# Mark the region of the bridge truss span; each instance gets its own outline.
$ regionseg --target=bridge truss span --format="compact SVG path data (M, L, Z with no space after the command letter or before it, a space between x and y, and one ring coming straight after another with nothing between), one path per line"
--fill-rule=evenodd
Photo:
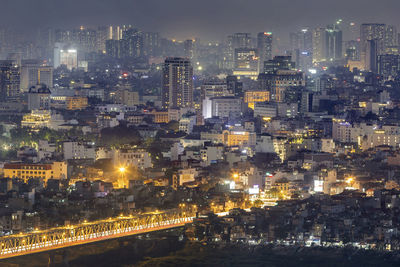
M131 235L143 234L154 231L169 229L182 226L193 221L195 214L192 212L177 210L148 213L132 216L122 216L114 218L70 226L60 227L42 231L35 231L30 233L6 236L0 238L0 259L8 258L74 246L97 242L109 239L118 238Z

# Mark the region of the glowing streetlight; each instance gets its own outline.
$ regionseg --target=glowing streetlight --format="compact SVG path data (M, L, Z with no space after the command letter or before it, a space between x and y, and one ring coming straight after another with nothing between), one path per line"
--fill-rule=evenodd
M120 188L124 188L126 187L126 183L125 178L126 168L124 166L120 166L122 167L119 167L118 172L119 170L120 176L118 181L118 185Z

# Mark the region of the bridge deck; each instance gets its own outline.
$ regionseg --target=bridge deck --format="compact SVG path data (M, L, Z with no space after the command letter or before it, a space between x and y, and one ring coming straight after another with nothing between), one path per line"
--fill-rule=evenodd
M128 236L175 228L182 226L193 221L193 212L169 211L168 212L143 214L138 216L122 217L71 226L63 227L40 231L19 235L13 235L0 238L0 259L10 258L30 254L48 251L91 243Z

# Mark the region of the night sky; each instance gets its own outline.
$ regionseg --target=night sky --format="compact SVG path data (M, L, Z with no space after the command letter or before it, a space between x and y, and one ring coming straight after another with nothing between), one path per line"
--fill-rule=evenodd
M85 25L92 26L114 24L132 24L147 31L159 31L165 36L179 39L195 37L199 37L205 40L209 39L220 40L229 33L244 31L248 32L271 31L280 37L287 38L289 32L308 26L314 27L319 25L324 26L341 17L344 21L344 32L350 22L379 22L397 25L399 21L400 1L396 0L238 0L96 0L1 0L0 19L1 26L11 26L28 30L41 26L66 27Z

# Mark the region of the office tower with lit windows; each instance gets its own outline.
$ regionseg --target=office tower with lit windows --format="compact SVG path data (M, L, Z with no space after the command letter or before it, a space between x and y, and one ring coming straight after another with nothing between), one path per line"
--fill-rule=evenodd
M332 61L338 60L342 58L342 32L337 25L329 25L324 28L322 27L314 29L313 34L313 62L317 62Z
M20 67L13 62L14 61L7 60L3 60L1 61L0 62L0 101L5 101L11 98L16 97L20 95Z
M303 73L296 70L295 65L290 56L276 56L271 60L264 62L264 69L263 73L260 73L258 77L259 89L261 91L268 91L270 99L277 102L285 102L285 95L288 88L305 86L305 81Z
M290 41L292 54L292 58L296 64L297 67L302 70L307 70L312 67L313 44L312 41L312 31L306 28L305 28L300 31L295 33L290 33Z
M235 33L231 36L227 38L230 38L231 40L232 46L234 49L239 48L251 48L252 46L252 41L251 34L249 33Z
M102 53L105 53L106 49L106 42L109 38L109 27L105 26L101 26L99 27L98 27L96 35L96 49Z
M106 39L119 40L122 38L122 30L120 26L109 26L108 34L109 34L108 38Z
M53 66L54 68L58 68L59 66L64 65L70 70L75 69L78 67L78 53L77 49L68 47L64 44L58 43L56 43L54 50L54 55Z
M368 44L370 40L374 40L373 46L376 46L376 51L377 55L384 54L385 52L386 24L369 23L365 23L360 26L360 48L361 60L364 65L365 69L369 70L371 65L371 54L367 50L368 46L370 48L372 47Z
M193 107L193 68L189 59L183 58L175 57L173 58L167 58L164 63L163 67L162 90L162 105L164 109L172 108Z
M249 33L235 33L232 35L228 36L227 40L225 56L226 63L227 67L232 69L234 68L235 56L235 49L242 48L252 48L252 41L251 34Z
M391 49L392 48L397 46L398 45L397 38L397 30L395 26L391 25L386 25L385 30L385 53L389 52Z
M106 55L110 57L118 59L122 58L122 53L121 42L120 40L116 40L110 39L106 41Z
M257 44L259 63L259 72L262 71L264 62L265 61L272 59L272 51L273 37L272 33L268 32L262 32L257 34Z
M237 48L236 50L235 48L234 59L234 69L233 74L239 76L252 78L256 78L257 77L259 72L258 69L258 64L257 49L253 48Z
M365 23L360 26L360 39L361 51L365 53L367 46L369 40L376 40L377 42L377 49L379 54L383 54L385 49L386 24Z
M295 70L295 62L293 62L291 56L276 56L272 59L264 62L264 64L263 73L270 74L276 73L276 71L281 70Z
M161 47L160 41L160 37L159 33L153 32L144 32L143 35L143 43L144 55L149 56L159 56L161 52L160 45Z
M378 69L377 63L378 55L378 41L376 40L368 40L367 43L365 54L365 69L374 73L377 73Z
M326 32L326 28L320 27L313 30L312 43L313 41L313 62L321 62L326 60L325 57L326 40L325 36Z
M384 80L390 79L394 79L399 74L400 66L400 55L386 54L384 55L379 55L378 58L378 73L383 76Z
M42 65L38 60L23 60L21 65L20 86L22 92L26 92L33 86L40 84L46 85L49 89L53 87L53 67L49 66Z
M86 53L97 52L99 49L97 45L98 44L97 39L97 31L92 29L88 29L82 26L78 29L74 29L73 32L72 39L73 37L73 44L75 44L78 48L78 50L84 53Z
M141 31L135 28L128 27L127 29L123 31L122 37L123 43L123 53L125 57L139 57L143 56L143 35Z
M189 39L184 41L184 56L189 59L192 60L194 56L194 53L193 40L192 40Z
M356 61L360 60L360 44L359 40L352 40L345 42L345 57L347 60Z
M326 41L325 57L327 61L328 60L332 61L334 60L338 60L342 58L342 31L334 24L335 25L331 25L327 26L325 35Z
M243 96L243 83L239 81L238 82L238 77L233 75L228 75L226 78L227 89L228 91L236 96Z

